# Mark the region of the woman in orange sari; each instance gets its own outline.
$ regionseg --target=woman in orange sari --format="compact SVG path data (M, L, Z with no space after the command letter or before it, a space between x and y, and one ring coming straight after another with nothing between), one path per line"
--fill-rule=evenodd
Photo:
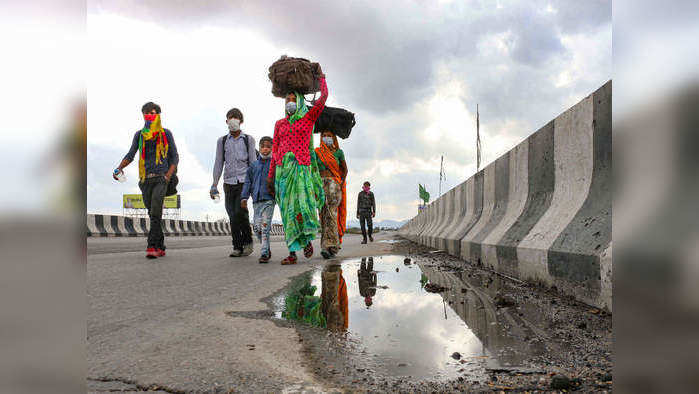
M318 166L323 183L323 187L325 194L325 203L321 210L321 255L326 259L332 258L338 253L346 227L346 183L347 167L343 151L339 147L336 136L331 131L323 131L321 135L321 144L315 150L318 161Z

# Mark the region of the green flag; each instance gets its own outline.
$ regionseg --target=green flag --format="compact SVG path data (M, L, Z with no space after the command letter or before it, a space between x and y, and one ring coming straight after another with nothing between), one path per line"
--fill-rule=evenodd
M425 203L425 204L429 201L430 195L423 186L424 185L419 184L419 198L423 200Z

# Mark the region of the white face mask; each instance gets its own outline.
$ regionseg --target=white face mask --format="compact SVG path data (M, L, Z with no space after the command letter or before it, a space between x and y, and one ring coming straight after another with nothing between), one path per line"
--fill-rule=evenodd
M331 137L322 137L322 140L326 145L331 146L333 145L333 138Z
M232 119L227 120L227 125L228 123L229 130L234 132L240 130L240 120L239 120L235 118L230 118Z
M285 107L287 114L292 114L296 112L297 108L297 106L295 102L287 102L285 106Z

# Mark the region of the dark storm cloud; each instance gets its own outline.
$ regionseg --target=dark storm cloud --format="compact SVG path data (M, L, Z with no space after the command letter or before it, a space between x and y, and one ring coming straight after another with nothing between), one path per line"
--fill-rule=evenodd
M577 33L589 29L595 29L603 25L610 24L612 16L612 5L611 1L601 0L573 1L565 0L551 1L551 6L557 11L556 16L556 22L564 33Z
M453 57L477 57L476 43L486 35L509 32L511 36L511 56L515 62L530 66L533 74L553 57L565 55L559 32L574 32L609 22L611 2L552 2L551 6L557 13L545 12L548 2L503 3L504 7L499 9L490 1L468 3L464 5L438 8L430 3L416 2L385 3L381 2L316 2L306 7L291 1L267 2L243 2L209 1L204 8L201 3L184 1L127 1L113 2L91 1L91 12L107 11L153 21L169 28L193 28L209 25L232 27L243 26L258 31L279 46L293 48L324 65L337 95L346 99L346 105L359 110L378 113L404 110L406 106L433 91L435 65L441 60ZM469 85L477 85L481 75L462 75ZM516 80L525 88L528 80L519 75ZM231 47L223 50L235 50L235 42L231 41Z

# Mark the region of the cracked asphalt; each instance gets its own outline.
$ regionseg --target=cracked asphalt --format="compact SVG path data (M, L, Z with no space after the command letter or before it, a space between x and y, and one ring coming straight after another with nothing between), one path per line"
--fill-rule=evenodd
M244 317L244 312L267 311L268 307L262 300L285 287L291 278L323 263L318 241L314 241L315 254L311 261L301 257L298 265L282 266L278 263L285 255L286 248L280 237L274 237L272 244L273 259L269 264L258 264L259 244L255 243L255 251L250 257L230 258L230 237L167 237L168 257L148 261L144 256L145 238L89 238L87 242L87 294L88 308L87 331L88 392L131 391L189 392L316 391L332 389L317 380L307 367L298 333L294 328L277 325L269 320ZM360 246L361 236L347 234L339 258L391 254L392 244L375 242ZM377 236L375 241L392 238L395 232Z

